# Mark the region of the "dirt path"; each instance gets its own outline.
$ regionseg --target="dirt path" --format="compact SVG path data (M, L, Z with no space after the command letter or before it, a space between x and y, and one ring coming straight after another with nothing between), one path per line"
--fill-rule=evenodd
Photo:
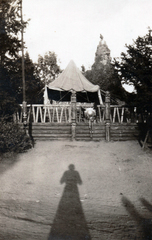
M24 240L71 239L99 239L103 240L136 239L152 239L152 227L151 223L152 215L152 196L151 192L152 178L151 170L152 168L152 156L151 152L143 151L136 141L105 143L107 142L57 142L37 142L34 148L26 153L4 159L1 159L0 168L0 240L12 240L17 239ZM82 184L77 187L75 171L70 172L69 178L66 183L60 184L60 180L70 164L74 165L82 180ZM66 235L73 236L70 238L59 238L59 235Z

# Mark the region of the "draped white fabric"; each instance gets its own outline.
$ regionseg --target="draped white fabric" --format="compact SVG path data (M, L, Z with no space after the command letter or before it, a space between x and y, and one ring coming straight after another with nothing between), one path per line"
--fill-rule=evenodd
M72 59L64 71L60 74L58 78L48 85L48 88L51 89L61 91L68 91L73 90L77 92L81 92L85 91L90 92L96 92L99 90L99 86L97 85L95 85L88 81L78 68L76 66Z

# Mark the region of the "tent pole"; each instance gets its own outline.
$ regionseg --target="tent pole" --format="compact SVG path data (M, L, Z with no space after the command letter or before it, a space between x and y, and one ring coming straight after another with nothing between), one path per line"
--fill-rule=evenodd
M100 105L103 105L103 101L101 95L100 89L98 89L98 96Z
M50 103L49 100L48 95L47 86L45 84L44 94L43 95L44 101L44 105L46 105Z

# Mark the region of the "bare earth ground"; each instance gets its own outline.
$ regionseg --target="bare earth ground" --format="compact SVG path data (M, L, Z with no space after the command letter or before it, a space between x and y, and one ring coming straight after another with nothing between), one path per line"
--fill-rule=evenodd
M142 150L137 141L117 142L80 142L60 141L40 142L36 143L35 147L26 153L10 156L1 157L0 166L0 240L12 240L16 239L25 240L42 240L55 239L60 240L99 239L103 240L136 239L152 239L152 151L148 150ZM68 168L69 164L74 164L82 180L82 184L77 187L65 187L65 183L60 184L60 180L64 173Z

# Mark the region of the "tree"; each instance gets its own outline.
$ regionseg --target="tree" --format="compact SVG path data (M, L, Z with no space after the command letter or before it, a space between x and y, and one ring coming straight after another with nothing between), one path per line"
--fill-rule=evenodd
M119 78L121 79L122 83L125 83L133 85L135 89L136 93L132 94L134 95L134 104L138 106L138 109L145 109L152 112L152 41L151 30L149 30L148 34L142 37L138 37L133 43L132 45L126 45L127 50L126 53L122 53L121 56L121 60L115 60L114 66L117 72Z
M103 42L103 37L104 36L100 35L100 41L95 54L95 61L91 68L91 70L85 72L85 75L92 83L97 84L99 85L101 89L106 90L107 90L111 80L111 76L113 72L113 67L111 63L110 51L106 43L107 42Z
M0 63L0 117L11 116L14 112L14 111L18 109L18 105L15 98L15 92L12 87L10 76L8 73L7 69L5 69Z
M20 12L20 4L21 0L15 1L15 5L13 5L14 1L15 0L0 0L0 60L2 64L6 66L8 61L17 57L18 57L19 52L21 49L21 43L20 34L22 27ZM23 27L26 27L27 22L23 22Z
M93 70L91 70L86 72L86 78L87 78L94 84L95 84L99 85L101 89L107 91L109 88L111 81L111 77L113 73L113 68L111 64L109 64L105 66L103 65L99 68L101 69L97 69L94 64L93 66L95 67L91 69Z
M19 107L16 100L16 86L14 89L14 82L12 82L12 66L15 61L19 58L19 52L21 49L20 33L22 28L26 25L23 21L21 24L20 5L21 1L15 0L0 0L0 152L15 151L24 151L31 147L31 141L29 137L23 133L23 131L17 124L13 122L13 114ZM15 73L19 70L16 67Z
M91 70L86 71L85 74L86 78L92 82L94 84L95 84L99 85L102 90L106 91L110 91L111 94L113 98L116 98L121 100L124 101L126 97L126 93L127 94L122 86L121 82L117 75L113 65L111 61L110 50L107 45L106 42L103 42L103 37L104 36L100 35L100 41L95 54L95 61L93 65L92 66Z
M35 65L30 58L28 53L26 53L25 56L25 78L26 94L27 102L31 104L32 103L43 103L43 94L44 84L39 77L35 75Z
M36 76L35 75L35 66L31 59L30 58L28 52L26 52L24 59L25 74L26 100L28 104L37 103L42 103L43 99L43 95L42 90L44 87L44 85L42 81ZM20 56L19 58L12 62L12 63L11 67L9 71L12 88L14 89L15 93L15 97L18 103L22 104L23 95L22 72L22 59Z
M16 98L15 89L13 89L13 85L11 80L10 71L12 67L13 62L19 57L19 51L21 50L21 46L20 33L22 28L20 12L20 0L16 1L12 0L0 0L0 82L1 112L2 116L6 112L11 114L13 110L15 110L13 106L16 106L17 100L16 102ZM23 22L23 27L25 27L27 23ZM10 107L11 105L12 107L11 111L9 111Z
M50 51L44 55L44 57L43 58L40 54L38 58L38 62L35 66L35 72L36 76L40 78L42 82L46 85L53 81L58 75L61 71L60 68L57 63L57 57L55 53Z

